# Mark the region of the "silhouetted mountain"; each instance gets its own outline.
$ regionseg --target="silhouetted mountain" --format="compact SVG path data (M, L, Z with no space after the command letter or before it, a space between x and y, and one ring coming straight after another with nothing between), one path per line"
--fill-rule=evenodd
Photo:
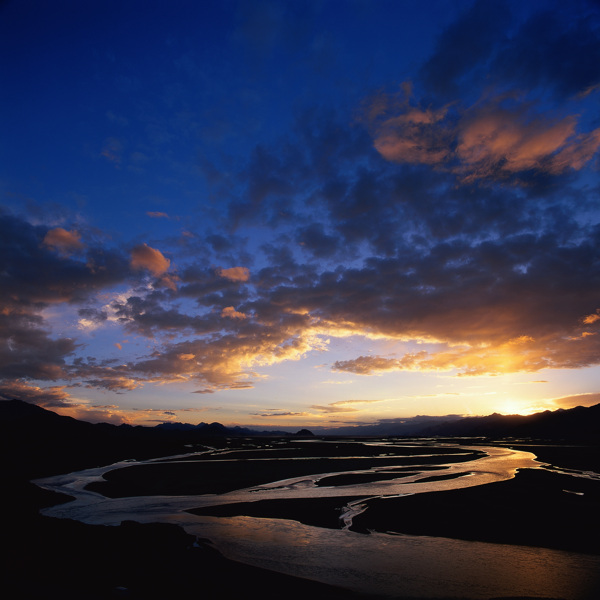
M10 476L19 474L31 478L103 465L125 459L140 459L189 452L193 447L205 444L217 446L224 444L225 437L270 436L288 436L292 434L278 431L255 431L239 427L228 428L219 423L191 425L183 424L165 424L154 427L115 425L104 423L95 424L60 415L35 405L18 400L0 401L0 453L3 471Z
M419 435L430 436L480 436L496 438L507 437L525 437L544 438L556 440L587 441L597 442L600 438L600 404L589 407L577 407L565 410L547 411L526 416L493 414L485 417L469 417L448 423L442 423L422 430Z
M384 436L388 437L393 436L420 436L424 430L435 425L450 423L464 418L462 415L428 416L419 415L414 417L398 419L388 419L376 424L367 425L349 426L327 429L322 429L317 432L322 435L360 436Z
M195 425L172 423L151 427L122 425L118 426L105 423L93 424L57 414L34 405L17 400L0 401L0 451L4 472L9 475L18 473L31 478L108 464L128 458L139 459L189 452L191 448L203 445L220 446L228 437L305 436L313 435L306 429L295 434L279 431L259 431L238 427L229 428L219 423L202 423ZM600 404L588 408L578 407L567 410L547 411L528 416L492 414L488 416L463 418L456 415L441 417L418 416L413 418L385 422L378 425L349 427L320 431L319 435L354 436L405 436L414 437L457 436L499 438L524 437L597 443L600 438Z
M0 401L0 454L5 465L4 470L9 474L22 474L33 477L102 465L127 458L141 458L159 455L164 452L170 454L184 450L181 441L147 427L117 426L105 423L93 424L57 414L43 408L17 400Z
M296 437L314 437L313 433L307 429L302 429L292 435Z
M194 432L203 436L290 436L289 432L273 430L260 431L238 426L231 427L227 427L217 422L210 423L210 424L202 422L196 425L176 422L178 423L167 422L155 426L155 429L169 431L177 431Z

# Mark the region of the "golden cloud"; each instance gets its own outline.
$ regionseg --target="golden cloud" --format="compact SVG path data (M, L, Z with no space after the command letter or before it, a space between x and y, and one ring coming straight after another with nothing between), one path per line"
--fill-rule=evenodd
M575 114L553 119L539 113L533 103L515 102L514 96L506 95L485 99L466 109L458 111L458 121L446 107L436 110L414 106L408 95L399 100L395 97L375 99L367 120L373 136L375 149L388 161L412 164L425 164L455 172L465 179L496 178L530 170L558 174L570 169L580 170L589 162L600 147L600 128L584 133L577 133L578 118Z
M153 275L158 276L163 275L170 268L170 260L165 257L160 251L151 247L144 243L133 248L131 252L131 259L130 263L132 268L141 270L144 269L150 271Z
M221 277L234 281L244 282L248 281L250 277L250 273L248 268L239 266L226 269L221 268L217 269L217 274Z
M583 322L585 324L592 324L600 320L600 309L598 309L596 313L591 314L584 317Z
M62 253L68 254L72 252L81 250L85 247L81 240L81 235L75 230L68 231L63 228L58 227L48 231L44 237L43 244Z
M237 311L233 306L228 306L223 309L220 316L236 319L245 319L248 317L245 313Z

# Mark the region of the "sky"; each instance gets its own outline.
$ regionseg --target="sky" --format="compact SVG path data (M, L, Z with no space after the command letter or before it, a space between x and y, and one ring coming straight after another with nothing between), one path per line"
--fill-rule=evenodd
M86 421L154 425L164 422L211 422L279 430L379 423L420 415L523 414L600 403L600 5L585 1L358 0L80 1L4 0L0 10L0 398L24 400Z

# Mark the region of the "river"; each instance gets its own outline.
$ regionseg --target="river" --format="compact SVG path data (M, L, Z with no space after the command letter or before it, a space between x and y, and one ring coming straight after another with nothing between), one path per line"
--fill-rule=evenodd
M100 480L105 472L133 464L128 462L35 481L42 487L74 496L75 501L45 509L44 515L73 519L92 524L119 525L123 520L176 523L192 534L209 540L226 557L245 563L366 593L392 597L429 598L465 598L471 600L507 597L556 598L567 600L597 600L600 556L525 546L463 541L447 538L376 533L364 535L346 529L328 529L306 525L293 520L268 518L195 516L186 511L192 508L269 499L318 498L337 496L383 497L458 489L512 478L518 469L540 467L533 454L504 448L478 446L476 450L487 453L484 457L459 463L440 460L439 471L431 469L402 479L340 486L317 486L317 480L338 475L339 471L287 479L220 494L193 496L147 496L111 499L85 489L90 482ZM358 503L339 516L349 525L354 511L362 509ZM431 481L438 474L450 478ZM465 445L465 452L475 449Z

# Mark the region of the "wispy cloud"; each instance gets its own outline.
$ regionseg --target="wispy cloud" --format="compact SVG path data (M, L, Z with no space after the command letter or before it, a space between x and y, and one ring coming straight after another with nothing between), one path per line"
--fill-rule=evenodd
M375 100L370 112L375 148L387 160L401 163L429 165L455 173L465 181L473 179L506 179L530 171L553 174L560 174L570 169L579 170L590 162L600 147L600 128L587 131L578 131L578 115L574 114L549 118L543 107L519 98L514 94L485 97L466 109L445 107L435 110L412 104L410 97L399 100L384 98Z

